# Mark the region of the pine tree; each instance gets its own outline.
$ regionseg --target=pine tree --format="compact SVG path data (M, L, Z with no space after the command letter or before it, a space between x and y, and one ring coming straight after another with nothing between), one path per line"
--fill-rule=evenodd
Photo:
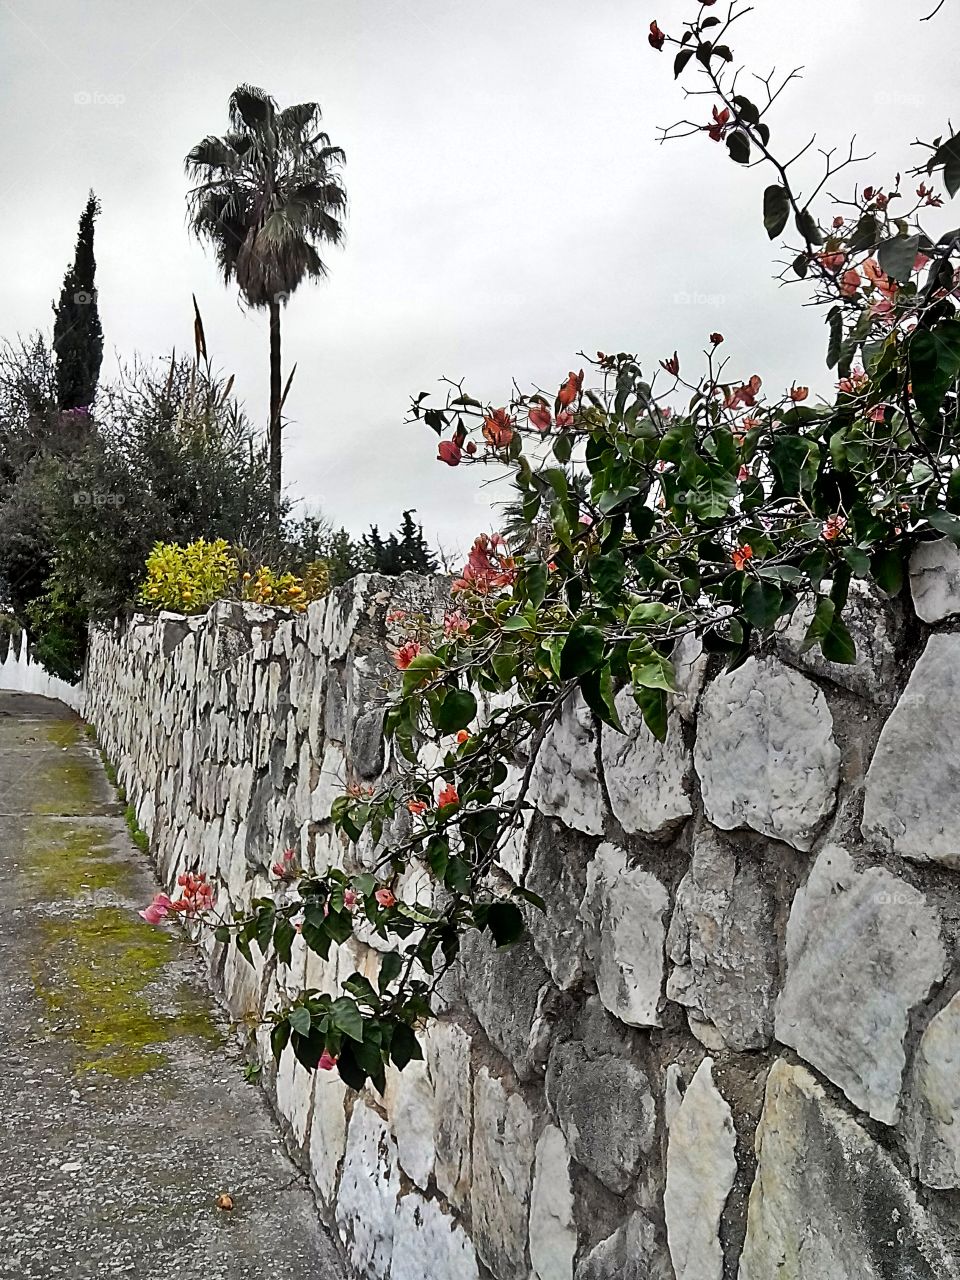
M403 511L403 517L399 532L398 556L400 564L400 573L409 571L425 574L431 574L437 572L437 562L424 537L422 526L414 523L412 510Z
M437 562L423 535L422 527L413 521L413 510L404 511L398 534L391 533L386 539L382 539L377 526L371 526L369 534L363 537L362 546L369 570L388 576L397 576L406 572L429 574L437 572Z
M65 275L59 301L54 308L55 316L53 344L56 355L56 378L60 410L89 407L92 403L96 392L103 353L103 335L98 309L95 283L94 224L101 207L92 191L80 219L74 262Z

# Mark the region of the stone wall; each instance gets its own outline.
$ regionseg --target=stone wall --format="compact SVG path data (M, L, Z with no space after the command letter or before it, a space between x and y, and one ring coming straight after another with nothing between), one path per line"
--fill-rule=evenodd
M859 658L846 668L801 651L803 620L797 619L730 674L684 645L665 744L656 743L625 696L620 696L627 736L598 729L576 703L547 738L533 782L538 811L503 866L547 899L524 942L500 953L473 939L426 1041L426 1061L389 1076L386 1096L348 1094L333 1073L308 1074L286 1053L275 1078L263 1042L264 1077L355 1275L374 1280L895 1280L960 1277L960 648L960 555L945 541L921 549L902 602L855 595L850 614ZM373 782L386 767L378 720L392 679L383 618L394 608L443 607L441 584L363 577L296 619L224 604L202 619L139 618L92 635L85 710L146 828L164 879L199 859L238 909L268 886L267 869L281 849L296 843L308 867L344 860L325 816L346 782ZM351 970L376 973L376 951L351 943L327 962L297 951L291 974L211 946L210 961L236 1019L253 1018L300 984L326 989ZM410 875L406 896L430 894L424 876Z

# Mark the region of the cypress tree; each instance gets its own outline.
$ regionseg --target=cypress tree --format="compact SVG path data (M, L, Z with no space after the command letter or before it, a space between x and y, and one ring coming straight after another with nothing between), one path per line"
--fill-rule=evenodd
M80 219L74 262L65 275L59 301L54 308L55 315L53 344L56 355L56 378L60 410L89 407L95 396L103 353L103 335L98 309L95 281L94 222L100 211L99 203L92 191Z

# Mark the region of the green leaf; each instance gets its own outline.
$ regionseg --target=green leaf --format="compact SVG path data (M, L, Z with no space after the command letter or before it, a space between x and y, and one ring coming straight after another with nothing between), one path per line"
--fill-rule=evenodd
M795 222L797 229L807 242L813 245L819 245L823 243L823 237L811 213L807 209L803 209L796 215Z
M560 679L565 680L574 678L595 667L601 662L604 649L604 632L595 626L577 622L571 629L563 645L560 660Z
M274 933L274 945L277 956L281 963L290 965L292 957L292 947L296 934L296 929L287 917L277 917Z
M334 1025L347 1036L356 1041L361 1041L363 1037L363 1019L356 1002L351 998L344 996L335 1000L331 1006L331 1015Z
M674 74L675 78L679 77L686 65L693 56L694 50L690 48L680 50L676 56L674 63Z
M545 597L549 576L549 570L545 563L539 562L527 568L524 581L527 597L535 608L539 607Z
M776 438L769 454L782 493L791 497L812 488L818 472L820 457L817 443L809 438L780 433Z
M625 576L626 568L623 554L617 549L595 559L590 566L590 574L596 589L604 599L615 603L619 598Z
M634 686L632 690L633 696L642 713L644 722L656 738L661 742L665 741L667 733L667 707L666 694L663 690Z
M748 164L750 157L750 141L747 134L739 130L734 130L727 136L726 143L731 159L740 164Z
M763 212L765 228L771 240L779 236L783 231L789 218L790 208L789 198L786 189L777 184L767 187L764 193Z
M821 651L826 660L839 664L852 664L856 658L855 645L847 628L839 616L835 614L830 628L821 639Z
M382 954L378 979L379 992L383 993L391 983L400 975L403 965L402 958L398 952L390 951Z
M352 1047L348 1044L344 1044L337 1060L337 1070L345 1085L349 1088L356 1091L362 1090L367 1079L370 1074L358 1063Z
M960 135L954 135L941 144L927 165L928 172L932 173L935 168L942 165L944 184L950 196L954 197L960 189Z
M855 253L874 248L877 243L879 232L879 227L876 217L871 214L866 214L861 217L849 242L850 250Z
M616 708L611 669L608 661L599 670L592 670L579 678L579 687L589 708L601 721L610 725L621 733L624 731Z
M901 590L904 579L903 553L901 549L896 547L878 549L873 555L871 561L871 567L873 575L879 587L889 596L896 596Z
M826 319L829 326L829 337L826 361L828 368L833 368L838 364L841 354L843 339L843 316L842 309L838 306L831 308Z
M927 423L939 428L941 411L946 394L960 373L960 319L946 319L931 329L916 329L909 342L909 360L913 393L917 406Z
M422 1050L412 1029L405 1023L396 1023L393 1028L390 1044L390 1057L396 1067L401 1071L412 1060L423 1060Z
M287 1020L291 1029L301 1035L307 1037L310 1033L312 1020L310 1010L303 1005L292 1008L288 1013Z
M780 589L772 582L761 580L755 580L750 582L743 594L742 603L743 612L749 622L759 630L764 631L770 628L779 616L783 603L783 595Z
M960 546L960 518L949 512L937 509L929 509L921 513L928 523L939 532L951 538L956 544Z
M286 1020L276 1023L271 1032L271 1048L274 1059L278 1062L289 1040L291 1031L290 1023Z
M475 696L468 690L452 689L446 695L434 716L434 723L438 732L443 735L455 733L468 727L477 714L477 704Z
M486 926L490 931L498 948L510 946L517 942L524 932L524 920L522 912L515 904L508 902L496 902L491 905L487 914Z
M470 868L466 860L458 855L450 856L444 877L444 884L453 892L464 897L469 895L471 888Z
M432 872L438 879L443 880L445 875L449 859L449 841L443 836L433 836L428 842L426 850L426 858Z
M901 283L906 283L910 280L920 241L919 235L906 236L901 235L887 240L880 244L878 252L879 265L887 275Z

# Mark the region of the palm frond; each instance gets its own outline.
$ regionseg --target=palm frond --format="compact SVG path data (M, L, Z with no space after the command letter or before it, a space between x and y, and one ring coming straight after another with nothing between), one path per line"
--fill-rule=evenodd
M273 124L277 108L275 100L261 88L247 84L241 84L235 89L229 99L228 110L231 123L236 130L248 130L255 131L267 129Z

